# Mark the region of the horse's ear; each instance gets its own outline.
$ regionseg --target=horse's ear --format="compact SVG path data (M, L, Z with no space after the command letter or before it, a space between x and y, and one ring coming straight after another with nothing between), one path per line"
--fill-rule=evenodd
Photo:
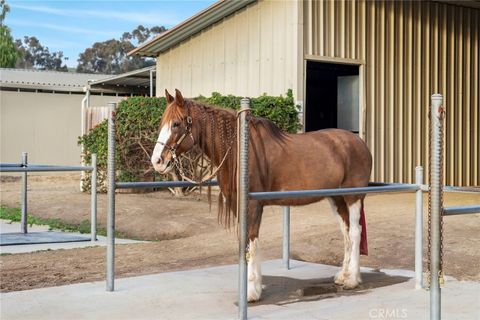
M173 96L169 93L167 89L165 89L165 93L167 104L169 104L173 102L174 100Z
M175 98L176 104L179 106L183 106L184 104L184 99L181 93L178 89L175 89L175 95L176 93Z

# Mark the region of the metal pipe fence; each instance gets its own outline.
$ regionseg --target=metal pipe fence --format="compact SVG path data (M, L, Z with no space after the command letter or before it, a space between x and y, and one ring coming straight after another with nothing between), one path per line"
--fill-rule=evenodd
M217 186L218 182L215 180L209 180L198 184L186 181L166 181L144 182L117 182L114 186L118 189L132 189L139 188L137 189L146 188L168 188L181 187L204 186Z
M239 319L247 319L247 274L246 253L247 231L247 211L249 199L256 200L278 199L308 197L326 197L343 195L379 193L395 193L416 192L415 207L415 288L423 288L423 272L422 268L423 248L423 191L433 191L423 184L423 167L416 167L415 184L391 183L370 183L368 187L356 188L348 188L267 192L248 192L248 126L246 114L242 111L239 118L239 145L238 166L239 214L239 230L240 234L239 249ZM114 290L115 202L115 190L129 188L157 188L194 186L198 184L184 181L136 182L115 182L115 166L114 162L115 156L115 113L116 103L110 103L108 138L109 144L108 167L108 192L107 245L107 291ZM288 270L289 266L290 244L290 207L283 207L283 264ZM471 206L469 207L453 207L444 209L444 214L449 215L478 212L480 206ZM431 311L439 306L439 291L435 291L431 300ZM249 99L242 99L241 110L249 110ZM201 184L205 186L217 185L216 181L212 180ZM461 191L454 187L446 186L444 191ZM440 135L434 135L433 139L440 139ZM439 250L435 246L432 251ZM433 145L439 141L433 141ZM438 242L439 238L433 240ZM433 189L438 188L437 184Z
M445 207L443 210L443 215L448 216L467 214L469 214L480 213L480 205L474 205L470 206L457 206Z
M290 207L288 206L284 206L283 209L283 244L282 257L283 265L288 271L290 268Z
M442 211L442 193L441 182L442 168L441 164L442 158L442 138L441 134L442 130L443 111L442 109L443 99L441 95L436 94L431 96L430 123L431 128L430 159L430 187L429 196L430 218L430 297L430 320L441 319L441 290L439 282L440 270L440 252L441 222L440 218Z
M44 165L34 165L23 167L12 167L0 165L0 173L16 173L39 172L63 172L86 171L93 171L94 168L91 166L66 166Z
M263 192L249 192L249 198L253 200L262 200L283 199L294 198L317 197L326 197L342 195L362 194L379 193L388 193L411 192L415 192L419 190L419 186L412 184L394 184L396 185L375 186L369 187L347 188L326 189L310 190L283 191Z
M115 263L115 202L115 127L116 103L108 103L109 110L108 121L108 148L107 171L107 196L108 200L107 207L107 264L106 268L107 280L106 287L107 285L107 291L114 291Z
M416 169L416 183L419 189L416 191L415 210L415 288L419 289L423 288L423 192L422 188L423 180L423 167L417 165Z
M80 171L85 172L92 171L91 188L91 240L96 242L96 235L97 231L96 227L97 215L97 158L96 154L92 154L92 162L90 166L69 166L37 164L28 164L28 153L23 151L21 163L0 163L0 173L22 173L21 192L21 228L20 232L24 234L28 234L28 172L71 172Z
M248 152L249 146L249 133L247 120L247 113L250 108L250 100L245 98L241 100L240 114L238 127L239 129L239 141L237 161L238 161L238 187L237 189L239 194L238 198L239 230L240 234L239 245L239 297L238 301L239 311L239 319L247 319L247 263L246 259L247 233L248 196L249 186L248 166L249 160L249 156Z

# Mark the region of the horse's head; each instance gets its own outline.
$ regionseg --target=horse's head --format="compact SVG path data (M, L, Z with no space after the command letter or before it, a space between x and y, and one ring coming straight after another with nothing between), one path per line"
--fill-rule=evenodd
M193 147L195 143L192 132L192 119L189 108L180 91L175 89L175 98L169 94L165 89L167 103L167 107L163 115L160 125L160 132L151 159L151 161L156 171L163 174L170 172L174 166L174 162L176 157L189 150Z

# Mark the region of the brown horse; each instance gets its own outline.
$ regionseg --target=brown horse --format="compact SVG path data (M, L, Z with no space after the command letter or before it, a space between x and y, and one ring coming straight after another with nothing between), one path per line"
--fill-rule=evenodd
M250 138L249 151L249 176L250 192L261 191L276 191L364 187L368 185L372 163L372 157L365 143L353 133L338 129L329 129L299 134L288 134L283 132L270 121L262 118L249 117ZM189 150L197 144L218 168L217 177L221 192L219 196L219 219L229 226L232 215L236 220L236 112L216 108L185 99L177 89L175 99L166 91L167 106L161 122L161 129L151 160L155 170L161 173L168 173L175 165L176 157ZM338 219L344 238L344 257L342 269L335 275L335 283L346 288L355 288L361 281L359 266L360 242L363 228L360 222L363 211L363 200L366 195L330 196L329 201ZM262 291L258 236L264 205L280 205L287 206L304 205L322 200L324 197L306 198L258 201L249 199L247 219L248 223L248 301L255 301L259 299Z

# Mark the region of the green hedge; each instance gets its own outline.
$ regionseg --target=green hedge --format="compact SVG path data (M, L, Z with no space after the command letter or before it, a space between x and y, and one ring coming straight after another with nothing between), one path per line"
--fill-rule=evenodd
M116 115L116 164L118 180L125 181L139 181L158 180L163 178L152 171L149 154L153 150L159 131L159 123L166 106L166 98L136 97L131 97L121 101L118 105ZM287 95L278 97L263 95L256 98L251 98L251 108L254 115L270 119L286 132L295 133L300 127L297 111L294 101L292 91L288 90ZM99 190L105 191L105 187L108 145L107 140L107 120L105 120L85 135L80 137L78 143L83 146L84 150L83 158L86 163L91 163L91 154L96 153L97 158L99 185ZM200 102L225 108L239 109L241 97L230 95L224 96L218 93L214 92L210 98L201 96L194 99ZM84 183L84 190L90 190L90 177L86 176Z

